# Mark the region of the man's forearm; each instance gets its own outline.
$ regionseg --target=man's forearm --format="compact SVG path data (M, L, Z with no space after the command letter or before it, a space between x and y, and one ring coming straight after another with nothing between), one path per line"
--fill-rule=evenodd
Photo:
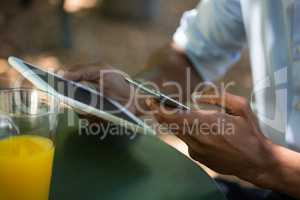
M281 146L272 144L270 149L271 155L271 162L272 164L269 169L266 169L266 173L260 177L255 177L253 182L261 187L266 188L290 195L296 198L300 198L300 153L293 151Z
M176 45L172 43L165 46L160 49L151 56L148 62L145 70L140 73L136 75L136 78L140 78L151 82L158 86L161 91L170 94L176 94L180 95L180 98L179 100L184 102L188 100L195 87L198 83L202 81L201 77L199 75L194 68L192 64L187 57L183 50L179 49ZM178 85L181 91L177 90L179 90ZM178 94L181 92L182 95ZM177 84L177 87L174 85Z
M262 165L253 170L255 173L247 177L240 177L262 188L268 189L285 194L287 194L296 198L300 199L300 153L293 151L270 142L266 144L266 148L268 153L264 155L265 157L261 163Z

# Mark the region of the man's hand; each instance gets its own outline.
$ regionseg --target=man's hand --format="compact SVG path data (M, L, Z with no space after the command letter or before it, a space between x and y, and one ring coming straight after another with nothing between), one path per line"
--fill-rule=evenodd
M176 86L172 87L173 84L176 83L182 88L182 94L188 94L186 95L181 95L183 103L189 100L190 94L194 90L196 86L202 79L198 76L196 71L182 49L180 49L175 43L170 43L155 52L150 58L145 69L137 74L134 78L138 79L142 79L151 84L149 85L154 85L166 94L179 94L178 88ZM129 109L129 110L137 115L142 115L147 114L148 108L145 104L145 100L146 98L144 94L137 98L137 92L139 95L141 91L136 90L133 94L131 91L132 87L126 82L121 74L115 71L117 73L102 73L108 70L114 71L114 69L106 64L100 63L92 63L94 64L79 65L68 67L70 69L65 72L65 78L76 81L85 81L97 84L99 89L103 89L103 93L107 96L117 101ZM187 75L189 75L189 81L185 80ZM163 85L168 82L172 84Z
M161 109L154 102L150 104L151 109L155 112L155 116L159 122L169 125L178 137L182 139L188 146L191 157L214 170L223 174L229 174L234 175L258 185L264 185L265 179L268 179L270 170L274 169L275 161L271 150L273 145L268 139L264 137L259 128L256 118L252 112L250 107L246 100L240 97L229 94L226 94L224 98L227 112L218 111L196 110L185 112L181 111L171 114L166 113ZM198 98L197 102L221 105L222 98L204 99ZM174 129L174 124L178 124L178 129Z
M136 108L135 108L133 99L134 91L132 87L128 84L124 78L125 73L124 73L109 66L104 66L100 64L92 64L88 65L78 65L70 67L64 74L64 77L69 80L84 82L89 82L96 85L99 90L106 96L118 102L132 112L136 114Z

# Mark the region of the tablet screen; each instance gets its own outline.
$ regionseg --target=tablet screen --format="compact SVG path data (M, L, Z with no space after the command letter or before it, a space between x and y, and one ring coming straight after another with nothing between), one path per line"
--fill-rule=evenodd
M33 71L44 81L50 86L58 93L64 96L80 102L86 105L95 107L96 108L128 121L138 125L139 124L129 113L129 111L125 110L118 104L108 99L101 95L101 93L95 90L89 88L79 83L72 81L66 80L59 76L42 70L35 67L30 64L23 62L23 64Z

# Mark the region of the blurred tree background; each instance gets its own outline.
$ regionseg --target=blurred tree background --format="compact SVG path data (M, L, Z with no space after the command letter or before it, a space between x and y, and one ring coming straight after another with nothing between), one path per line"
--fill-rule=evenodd
M170 41L172 35L178 24L183 11L193 8L199 2L195 0L130 0L126 1L122 0L67 0L63 1L55 0L45 0L41 1L35 0L27 1L29 0L1 0L0 13L0 59L6 59L10 55L15 55L36 63L56 66L95 61L100 60L104 61L132 73L141 69L150 53L164 44ZM144 2L144 5L138 2Z

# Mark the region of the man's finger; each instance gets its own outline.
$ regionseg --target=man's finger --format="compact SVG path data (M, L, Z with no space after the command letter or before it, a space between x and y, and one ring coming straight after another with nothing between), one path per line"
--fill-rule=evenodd
M196 94L193 94L193 98L196 102L197 103L204 103L208 104L217 105L223 108L230 114L247 117L246 116L251 110L250 106L248 102L245 98L228 93L221 94L217 96L211 96L203 95L198 93L194 93Z
M101 70L97 67L93 68L83 68L79 70L75 71L66 71L64 74L64 78L65 78L69 80L78 81L98 81L98 78L99 80Z
M146 105L150 108L148 109L152 110L155 117L158 121L158 122L163 123L172 123L174 122L172 121L176 119L171 119L173 116L174 115L169 115L167 118L166 115L159 114L167 111L167 108L162 108L160 104L154 99L153 98L149 98L147 99L146 100ZM172 111L172 112L176 112L174 111ZM167 113L171 114L169 112ZM171 109L170 111L171 113Z
M184 111L178 110L172 112L168 112L166 109L162 109L162 108L155 100L151 99L147 99L146 103L151 110L154 111L154 115L159 122L164 123L169 123L167 124L173 123L182 124L187 122L190 123L196 122L194 121L197 120L201 123L212 123L217 120L216 115L217 111L201 110Z
M73 72L65 71L63 77L68 80L76 81L80 81L82 79L82 75L81 74L77 72Z

